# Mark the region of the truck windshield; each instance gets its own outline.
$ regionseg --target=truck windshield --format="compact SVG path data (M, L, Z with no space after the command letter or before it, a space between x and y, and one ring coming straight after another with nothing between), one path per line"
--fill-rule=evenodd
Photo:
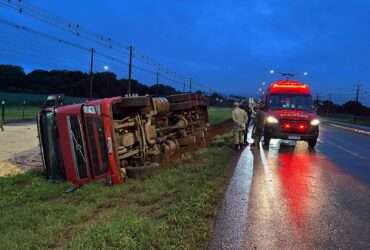
M309 95L288 95L281 94L277 95L271 95L268 99L268 106L273 109L294 109L309 110L313 110L313 104L312 97Z

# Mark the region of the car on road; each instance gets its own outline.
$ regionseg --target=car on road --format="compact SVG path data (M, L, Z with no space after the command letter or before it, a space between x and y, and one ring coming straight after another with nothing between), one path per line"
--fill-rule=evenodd
M280 80L272 83L268 88L264 97L266 114L264 132L264 145L268 146L272 138L291 140L302 140L307 142L310 148L315 147L319 133L319 128L320 120L319 120L315 110L309 85L300 82L296 80Z

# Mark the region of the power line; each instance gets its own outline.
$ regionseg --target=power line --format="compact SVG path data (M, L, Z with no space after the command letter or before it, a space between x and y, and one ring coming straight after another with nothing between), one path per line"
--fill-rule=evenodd
M25 4L25 2L21 0L15 1L17 0L0 0L0 4L4 7L7 7L16 11L20 14L28 16L64 31L69 32L77 36L89 41L94 42L103 46L110 48L114 47L112 39L89 31L85 29L78 24L61 17L51 14L42 9L31 4ZM126 48L123 46L118 46L118 44L116 48Z
M21 14L29 16L37 20L45 23L52 26L64 31L69 32L73 34L82 39L90 41L110 49L117 50L121 52L129 53L130 46L124 45L110 38L88 30L83 27L79 24L62 17L51 14L44 10L34 5L28 3L28 4L21 0L0 0L0 6L4 7L9 8ZM136 50L132 56L142 61L146 64L157 68L157 71L175 78L189 79L189 77L184 76L173 71L162 65L152 58L148 56L142 54ZM85 47L84 50L89 50L90 47ZM207 89L210 87L204 87Z
M68 41L60 38L58 38L47 33L42 32L38 31L35 30L22 25L19 25L15 23L8 21L4 19L0 18L0 23L17 29L22 30L26 32L32 33L36 35L41 36L48 39L53 40L57 42L63 43L76 48L79 49L83 50L88 51L89 49L80 45Z

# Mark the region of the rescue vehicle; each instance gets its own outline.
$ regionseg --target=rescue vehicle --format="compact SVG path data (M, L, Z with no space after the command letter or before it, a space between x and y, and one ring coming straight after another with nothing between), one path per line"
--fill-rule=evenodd
M307 142L310 148L315 147L319 133L319 127L320 121L316 113L309 85L300 82L296 80L291 80L280 80L272 83L268 88L265 95L265 115L266 113L264 132L264 146L268 146L272 138L291 140L302 140Z

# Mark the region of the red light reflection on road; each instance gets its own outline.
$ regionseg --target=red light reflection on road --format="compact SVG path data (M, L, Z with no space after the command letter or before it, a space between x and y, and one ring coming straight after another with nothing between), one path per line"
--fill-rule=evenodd
M307 205L307 199L312 190L312 178L315 173L313 173L316 166L323 166L319 163L324 159L318 155L309 151L304 145L297 145L293 151L289 152L280 152L277 161L279 165L277 170L277 174L280 180L281 190L282 195L286 200L288 204L288 210L292 221L298 226L302 226L302 224L305 220Z
M283 153L279 154L278 160L279 164L278 173L281 183L282 192L283 196L287 199L290 214L292 218L296 225L300 226L304 219L305 211L305 198L309 192L309 185L307 182L307 176L309 176L311 172L312 165L315 160L315 156L307 153L300 153L296 154L289 152L291 153Z
M277 167L276 172L279 179L282 198L288 203L288 214L292 222L299 227L303 226L303 223L307 222L307 216L312 215L316 211L308 211L315 207L317 208L322 200L319 196L313 199L313 195L319 194L324 197L328 194L327 193L325 180L322 175L324 169L331 172L331 175L336 175L340 174L348 178L345 174L341 172L337 166L322 154L309 151L306 145L302 143L297 143L296 147L292 150L287 150L281 149L275 161ZM312 204L313 202L317 204Z

